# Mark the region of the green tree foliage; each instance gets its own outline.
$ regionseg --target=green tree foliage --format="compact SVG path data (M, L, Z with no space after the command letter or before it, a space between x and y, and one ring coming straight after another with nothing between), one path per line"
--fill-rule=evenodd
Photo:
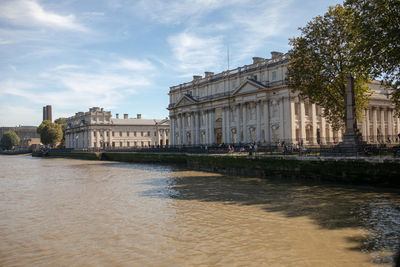
M40 135L41 142L46 145L50 145L54 146L59 142L61 141L62 137L62 126L56 123L50 122L52 121L44 120L37 129L37 133L41 134Z
M357 51L360 60L360 64L369 65L372 67L374 77L383 78L385 83L391 88L392 99L394 100L398 114L400 115L400 0L347 0L344 5L354 18L352 30L357 33L358 44Z
M289 52L290 62L287 73L288 85L292 88L299 91L301 97L306 98L324 108L324 115L336 130L344 124L346 113L344 104L346 92L347 77L350 72L354 78L356 105L357 114L361 114L362 109L366 108L370 94L370 90L366 83L369 81L369 69L358 63L357 58L354 54L355 44L354 40L355 36L349 29L353 19L343 6L339 5L330 8L324 16L317 16L303 28L299 28L301 35L296 38L290 39L290 43L294 48Z
M55 120L55 123L59 124L59 126L60 124L62 129L62 133L61 146L64 147L65 147L65 136L66 122L66 118L59 118Z
M20 139L18 135L14 132L12 131L8 131L3 134L3 135L0 142L2 147L6 148L7 149L12 149L17 145L20 143Z

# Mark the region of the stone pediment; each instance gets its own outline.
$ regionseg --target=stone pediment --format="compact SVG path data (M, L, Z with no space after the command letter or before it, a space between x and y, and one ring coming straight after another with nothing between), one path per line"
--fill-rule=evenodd
M232 94L232 95L236 95L241 94L253 92L262 89L266 89L268 88L260 83L250 80L245 80L237 89L236 88Z
M190 95L183 95L178 101L175 105L175 107L184 106L195 104L199 101L194 100Z

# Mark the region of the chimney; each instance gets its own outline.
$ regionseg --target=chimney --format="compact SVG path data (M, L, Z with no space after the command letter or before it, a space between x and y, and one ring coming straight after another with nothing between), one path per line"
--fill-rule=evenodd
M274 51L271 52L272 59L274 59L282 55L283 55L283 53Z
M128 114L124 114L124 119L128 119Z
M141 119L141 114L137 114L137 119Z
M264 58L260 57L253 57L253 64L259 63L264 61Z
M116 118L119 119L119 115L120 114L116 113Z
M202 79L202 76L200 75L194 75L193 78L194 82L195 81Z
M214 75L214 72L205 72L205 76L206 78Z

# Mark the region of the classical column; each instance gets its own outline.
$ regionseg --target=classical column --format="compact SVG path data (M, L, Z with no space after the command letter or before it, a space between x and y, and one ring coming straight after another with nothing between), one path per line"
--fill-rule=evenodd
M376 107L372 107L373 120L372 125L373 130L372 132L373 142L376 143L377 141L377 126L378 128L377 121L377 109Z
M256 141L259 142L261 141L261 102L259 101L257 101L255 102L256 106Z
M385 122L385 113L386 109L385 108L381 108L380 110L381 120L381 128L382 142L386 143L386 139Z
M170 140L170 144L171 146L175 145L175 132L174 134L175 126L175 118L174 116L170 116L170 134L171 132Z
M388 134L391 140L392 142L393 140L393 135L394 135L393 131L394 125L393 118L393 114L392 109L389 108L387 111L388 113L387 118L388 116Z
M285 142L290 143L292 142L291 131L291 104L291 100L289 96L283 99L283 110L284 118L283 116L284 128L283 130Z
M190 119L191 135L191 141L190 145L192 145L192 147L195 143L195 125L194 112L190 112Z
M182 138L183 142L182 144L184 145L188 145L187 140L187 122L186 118L187 118L185 111L183 114L182 112L182 122L183 134Z
M284 98L281 98L278 103L279 105L279 119L280 123L279 132L279 139L285 141L286 141L285 138L284 129L285 125L284 124L285 120L284 115Z
M227 119L227 127L226 131L228 132L226 132L227 138L227 143L232 143L231 126L231 118L232 116L231 111L231 107L229 106L228 105L226 117Z
M214 134L215 120L215 109L212 109L210 112L210 141L209 139L210 143L210 144L214 144L215 142Z
M304 143L306 140L306 136L305 113L304 101L300 100L300 141L301 139Z
M224 107L222 107L222 141L223 143L227 143L226 132L226 108Z
M198 145L200 144L200 133L201 135L200 128L200 113L201 112L197 111L195 113L195 122L196 132L195 130L196 134L196 140L195 144Z
M181 120L181 114L178 114L177 117L177 140L176 145L181 145L182 143L182 138L181 131L182 133Z
M333 130L331 125L329 123L328 125L329 139L329 143L333 143Z
M295 142L296 138L296 125L295 108L295 103L293 99L289 99L290 107L290 142L293 143Z
M157 128L159 127L155 127L156 137L155 137L156 139L154 143L155 146L159 146L160 145L160 141L162 138L162 133L161 131L163 130L159 129Z
M269 117L270 117L269 109L269 105L268 101L265 101L264 104L264 138L266 143L270 143L271 142L270 137L270 121Z
M236 141L237 143L241 142L240 127L240 104L239 104L237 105L236 106Z
M209 117L209 112L207 109L205 112L205 138L206 144L209 144L209 124L210 126Z
M243 115L242 113L243 117L242 121L243 127L242 125L243 129L243 142L246 143L248 142L248 138L247 123L247 105L245 102L243 106L242 105Z
M312 117L312 143L313 145L317 145L318 144L317 139L317 121L316 110L316 106L313 102L311 105Z
M326 139L326 120L322 115L321 117L321 134L320 132L321 144L324 145L325 145L327 140Z

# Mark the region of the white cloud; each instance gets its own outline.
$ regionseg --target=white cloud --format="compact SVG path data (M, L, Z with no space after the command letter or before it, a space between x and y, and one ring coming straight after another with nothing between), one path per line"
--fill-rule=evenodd
M19 106L7 104L0 106L0 110L1 126L5 126L14 127L19 125L30 126L35 126L39 124L41 120L41 113L34 108L30 108L23 105ZM15 123L18 122L18 125Z
M17 0L15 1L7 1L0 3L0 19L8 23L20 26L28 27L37 26L42 26L50 28L55 28L68 30L81 31L87 31L88 29L82 25L77 22L75 17L73 14L65 15L60 15L56 13L45 10L40 4L33 0L32 1L26 0Z
M12 79L8 79L0 82L0 96L3 95L9 95L26 97L30 97L31 95L28 91L32 88L34 88L33 84L26 82L16 80Z
M134 7L133 9L135 13L146 17L149 16L153 20L161 23L174 24L179 24L189 19L198 18L215 10L224 7L241 3L246 3L250 0L233 0L229 1L223 0L151 0L153 1L145 0L140 0Z
M292 0L279 0L230 1L211 0L204 3L199 0L182 0L170 4L180 6L167 14L155 12L149 16L162 22L187 20L185 29L168 37L168 42L177 63L178 70L184 72L183 77L191 76L189 72L201 73L205 71L221 71L225 69L227 64L227 47L230 47L231 62L230 66L235 66L244 60L249 61L252 56L265 56L255 54L261 49L267 50L271 39L277 36L284 36L288 26L287 17ZM190 16L193 11L194 15Z
M72 69L78 69L82 68L82 67L78 65L62 64L63 65L59 65L55 67L55 70L59 70Z
M200 37L190 33L183 32L179 34L169 37L168 42L172 49L173 54L179 63L177 68L183 71L194 71L201 72L210 68L215 68L216 63L221 61L224 57L224 48L223 41L221 37L214 37L206 38Z
M125 58L118 58L117 60L105 61L93 60L87 65L63 64L55 67L38 75L33 73L35 77L30 79L30 83L19 81L23 79L10 79L0 82L0 99L3 97L19 97L25 102L36 106L50 103L60 109L66 109L78 111L91 106L115 107L129 97L136 94L152 85L152 77L155 67L147 60L140 60ZM57 88L45 90L41 88L49 88L48 84L57 85ZM141 71L131 72L137 69ZM120 70L128 70L125 72Z
M143 61L138 60L126 59L120 59L120 60L116 62L111 64L110 67L114 69L118 69L134 71L147 71L154 70L155 68L151 62L147 60L141 60Z

